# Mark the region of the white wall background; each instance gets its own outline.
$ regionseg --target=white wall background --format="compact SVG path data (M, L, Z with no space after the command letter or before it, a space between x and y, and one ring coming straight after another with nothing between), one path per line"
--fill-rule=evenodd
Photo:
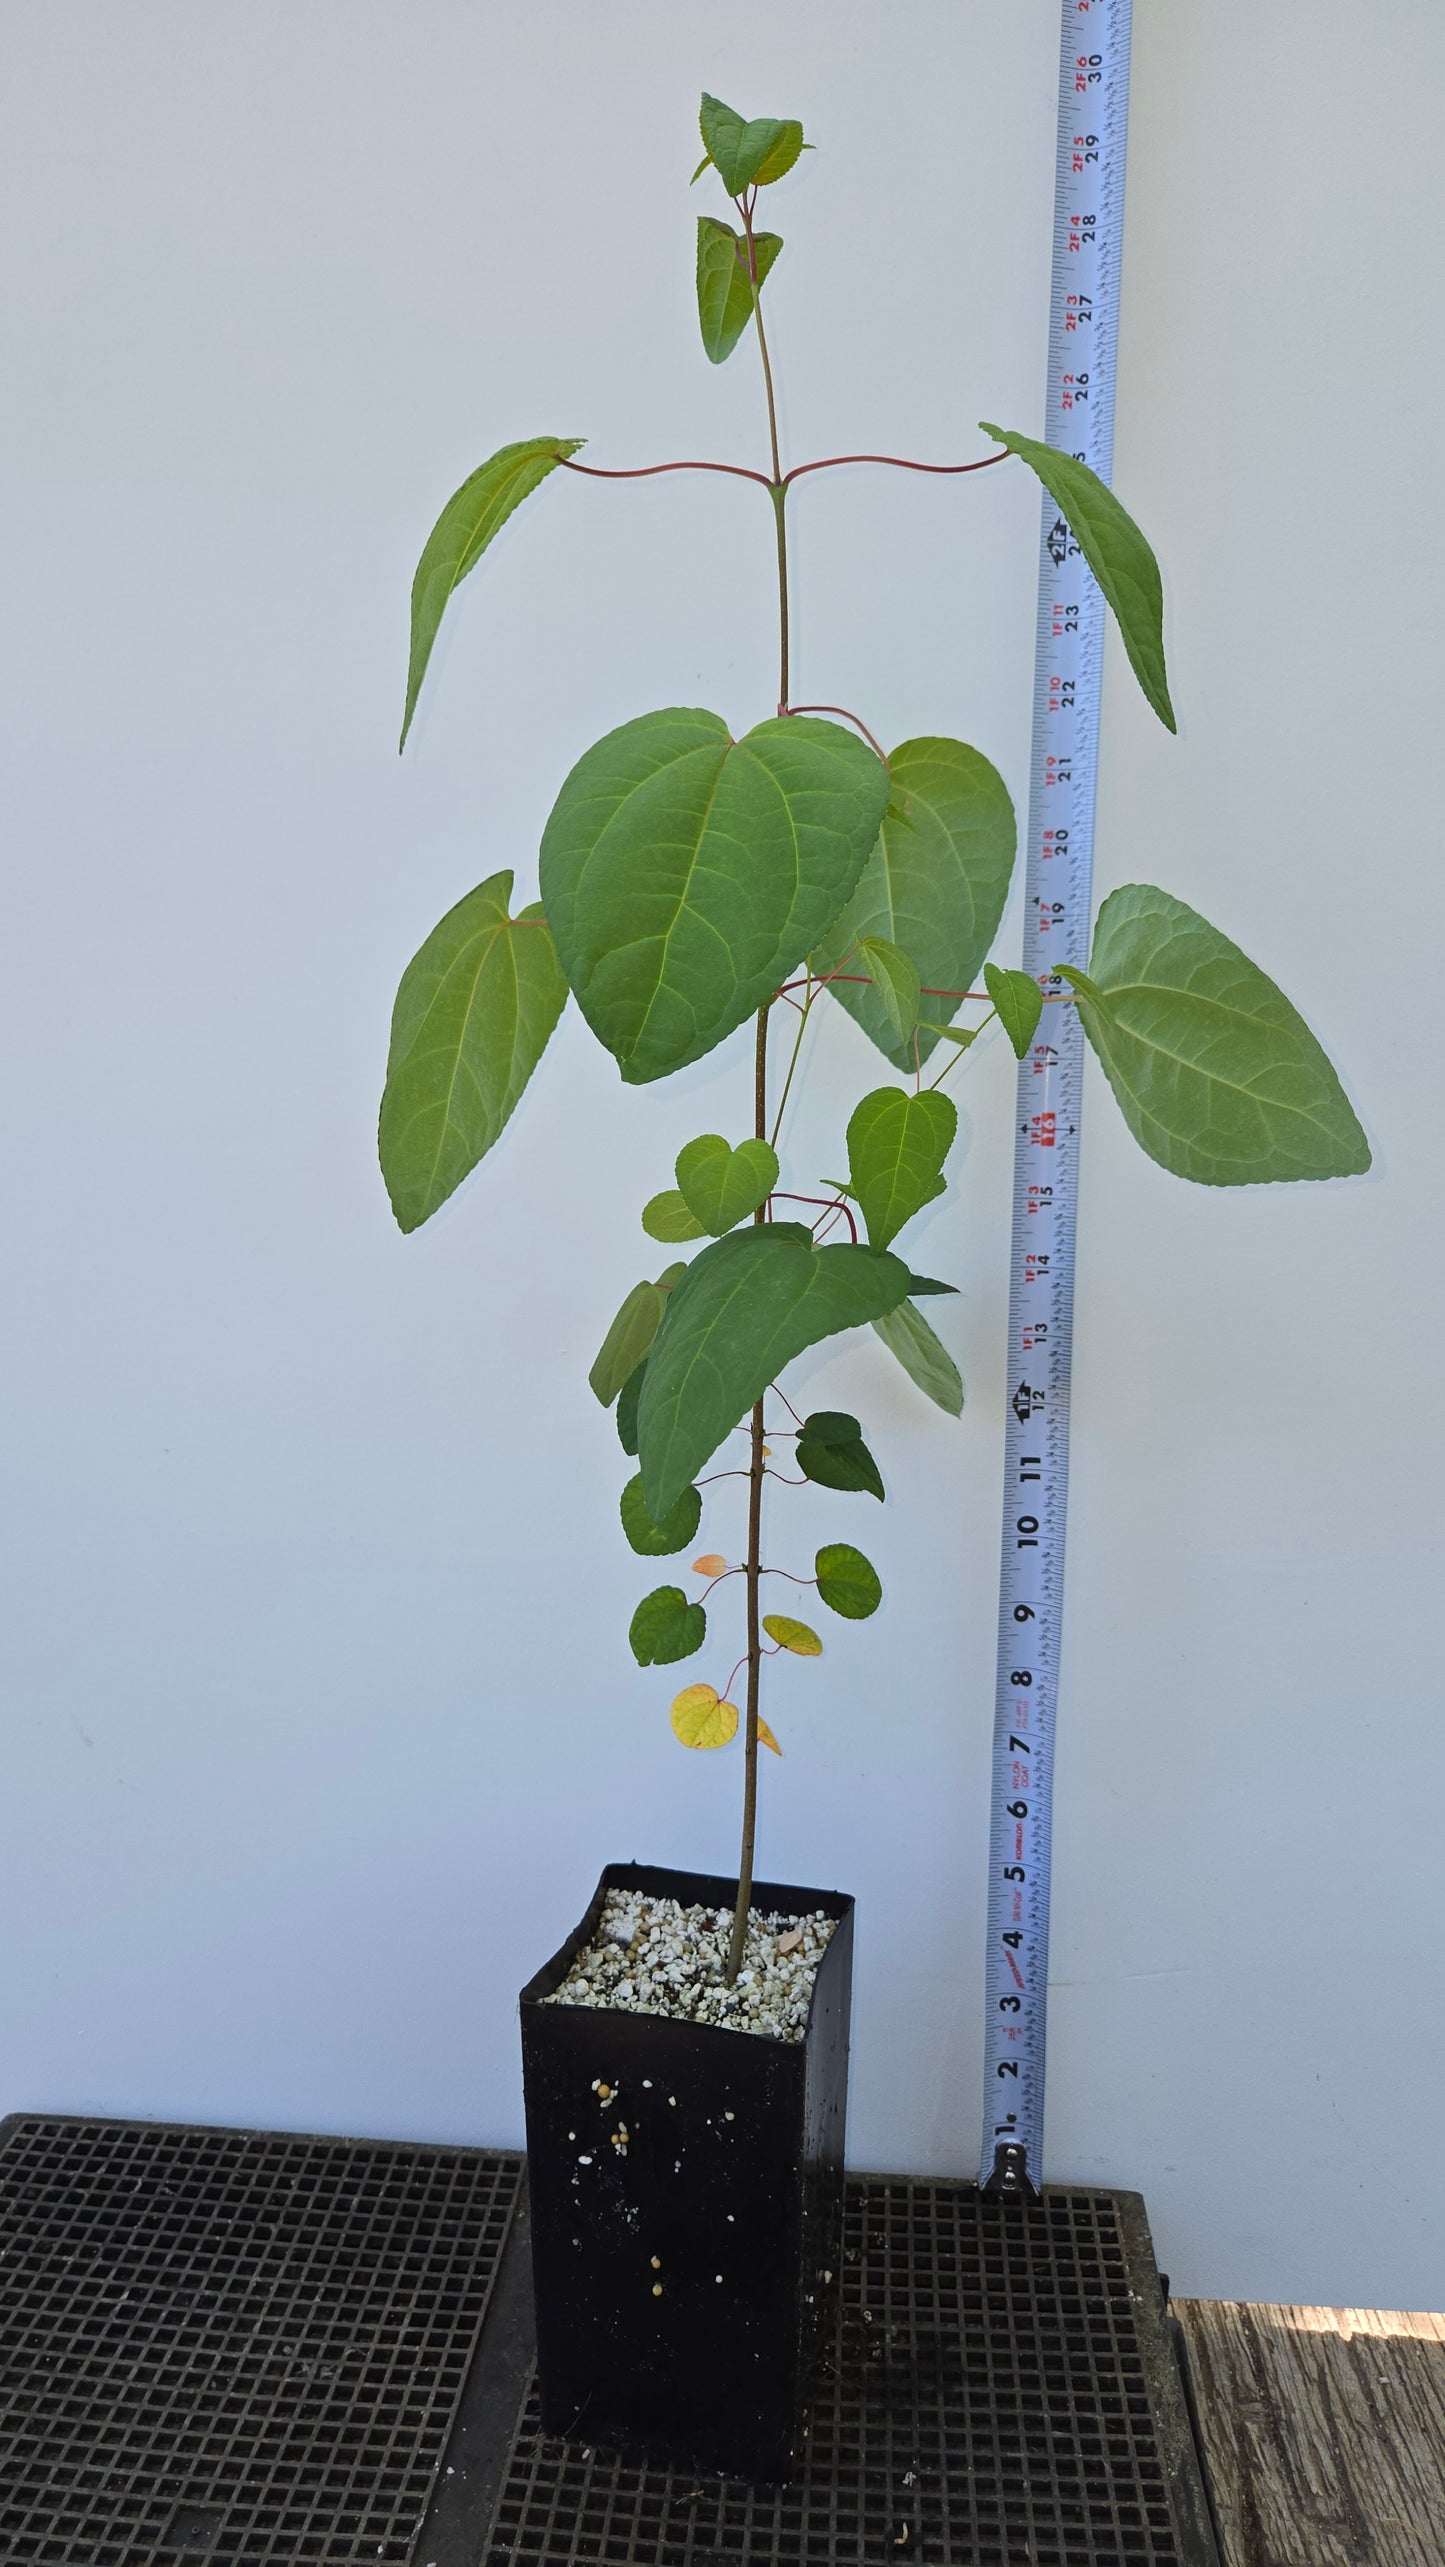
M4 14L8 918L4 1012L9 1328L1 2104L493 2141L520 2135L513 1996L616 1855L727 1867L734 1845L737 1760L687 1757L666 1732L671 1671L635 1672L624 1640L638 1569L612 1526L621 1457L583 1379L604 1322L643 1264L634 1214L691 1132L746 1120L742 1039L665 1091L625 1092L572 1016L494 1161L424 1234L398 1237L374 1167L372 1130L394 981L441 910L504 862L531 894L539 830L565 767L605 727L659 702L701 701L746 724L772 705L768 510L743 484L550 485L506 533L454 616L406 763L396 761L408 578L434 509L483 454L514 436L586 432L597 463L762 452L750 359L708 368L690 308L697 90L804 117L821 146L774 200L789 249L771 290L790 456L858 447L964 456L979 417L1040 417L1057 8L966 0L744 0L725 16L687 0L305 0L10 0ZM1428 329L1444 26L1434 5L1140 0L1116 477L1165 561L1180 741L1165 738L1115 662L1107 711L1100 882L1156 877L1219 920L1294 993L1340 1064L1378 1151L1368 1181L1227 1196L1177 1185L1140 1159L1096 1081L1085 1167L1067 1703L1060 1767L1049 2153L1056 2175L1142 2187L1178 2288L1337 2303L1441 2305L1442 1732L1436 1655L1438 1166L1423 981L1441 939L1433 804L1439 343ZM857 2163L971 2172L977 2150L985 1809L1000 1460L1009 1064L995 1052L974 1074L968 1159L926 1255L965 1286L943 1317L972 1393L961 1427L924 1408L871 1339L802 1366L810 1398L861 1407L898 1497L869 1527L890 1606L770 1697L789 1754L765 1776L764 1870L854 1888L861 1916L852 2150ZM1005 472L963 485L846 475L798 493L798 696L858 704L881 733L960 731L1025 788L1036 492ZM873 1058L840 1021L825 1046L797 1163L823 1167Z

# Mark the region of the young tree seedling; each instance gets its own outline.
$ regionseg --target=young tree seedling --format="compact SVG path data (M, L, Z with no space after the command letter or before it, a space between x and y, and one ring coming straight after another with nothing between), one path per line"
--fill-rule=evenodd
M883 1479L855 1416L797 1412L778 1384L786 1365L832 1334L871 1324L919 1389L951 1415L962 1410L961 1377L918 1303L955 1287L914 1273L894 1241L944 1189L958 1111L943 1085L995 1025L1021 1060L1036 1042L1045 1005L1074 1004L1131 1132L1158 1165L1198 1184L1231 1185L1350 1176L1370 1165L1365 1136L1321 1047L1280 989L1223 934L1167 891L1133 884L1102 903L1087 972L1061 970L1062 992L990 961L1017 850L1014 812L1002 778L981 751L949 737L912 737L886 753L856 710L791 700L787 506L804 476L860 463L957 479L1017 459L1039 477L1105 597L1146 700L1171 732L1160 575L1150 546L1106 485L1078 459L985 421L994 451L954 464L878 455L836 455L784 468L763 299L783 241L755 224L759 200L811 150L796 119L744 118L704 94L700 168L719 179L736 220L697 218L697 305L704 350L719 365L751 334L760 366L767 430L766 469L685 459L618 469L578 462L581 439L539 435L501 448L455 492L427 539L414 581L403 746L440 621L454 591L519 504L558 468L604 480L711 471L759 486L776 527L777 706L739 738L715 712L677 707L641 714L584 751L560 789L540 845L540 900L511 915L512 870L497 871L443 917L407 968L397 994L380 1124L380 1163L401 1229L424 1224L498 1140L571 995L630 1086L666 1079L752 1024L753 1131L738 1141L707 1133L688 1143L640 1218L649 1239L694 1252L633 1287L611 1325L588 1378L638 1467L620 1499L626 1539L645 1558L687 1551L697 1536L707 1484L746 1481L743 1558L708 1551L692 1562L701 1593L663 1583L636 1606L629 1637L640 1665L684 1661L707 1644L710 1598L742 1580L746 1643L724 1687L690 1682L671 1706L676 1737L696 1750L726 1746L741 1724L732 1685L745 1668L743 1825L728 1983L742 1961L754 1865L759 1747L778 1748L759 1703L765 1656L822 1654L811 1624L762 1607L765 1577L812 1589L834 1615L864 1619L882 1602L877 1572L851 1542L820 1547L810 1578L762 1559L763 1487L768 1478L883 1499ZM849 1014L901 1078L862 1097L843 1135L846 1178L783 1168L778 1153L815 1008L824 994ZM792 1039L774 1095L773 1027L791 1014ZM706 1472L742 1423L747 1462ZM796 1476L772 1459L788 1442Z

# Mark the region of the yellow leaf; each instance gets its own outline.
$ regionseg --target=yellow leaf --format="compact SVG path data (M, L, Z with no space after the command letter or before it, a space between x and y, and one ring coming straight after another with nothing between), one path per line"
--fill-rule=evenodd
M781 1757L782 1751L766 1721L759 1715L757 1723L757 1734L760 1745L766 1746Z
M737 1732L739 1719L738 1709L732 1703L720 1700L714 1688L704 1683L697 1683L684 1688L673 1701L670 1714L673 1731L681 1743L692 1749L716 1749L728 1744Z
M787 1616L776 1614L763 1616L763 1627L770 1637L783 1648L795 1654L814 1656L822 1654L823 1645L817 1634L806 1624Z
M724 1574L727 1565L723 1555L712 1553L700 1555L692 1564L693 1573L712 1579Z

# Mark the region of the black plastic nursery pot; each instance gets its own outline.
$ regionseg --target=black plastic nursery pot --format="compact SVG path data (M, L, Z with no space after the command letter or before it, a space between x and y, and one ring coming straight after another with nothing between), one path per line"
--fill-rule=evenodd
M842 2187L852 1962L852 1897L790 1885L754 1883L754 1910L781 1915L823 1914L837 1921L816 1974L805 2038L799 2042L622 2010L546 2002L594 1934L609 1889L730 1909L737 1882L664 1867L609 1865L576 1932L521 1993L521 2015L541 2418L545 2433L631 2450L678 2466L774 2484L789 2477L800 2458L810 2369L841 2266Z

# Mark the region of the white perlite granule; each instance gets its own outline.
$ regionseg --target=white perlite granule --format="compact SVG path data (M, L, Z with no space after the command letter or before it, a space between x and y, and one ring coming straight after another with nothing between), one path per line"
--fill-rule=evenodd
M836 1922L820 1911L804 1916L751 1913L743 1962L735 1987L727 1988L722 1973L734 1921L731 1909L685 1906L671 1898L608 1890L596 1934L547 2002L664 2015L797 2042L804 2039L814 1977ZM789 1951L779 1951L779 1940L801 1937Z

